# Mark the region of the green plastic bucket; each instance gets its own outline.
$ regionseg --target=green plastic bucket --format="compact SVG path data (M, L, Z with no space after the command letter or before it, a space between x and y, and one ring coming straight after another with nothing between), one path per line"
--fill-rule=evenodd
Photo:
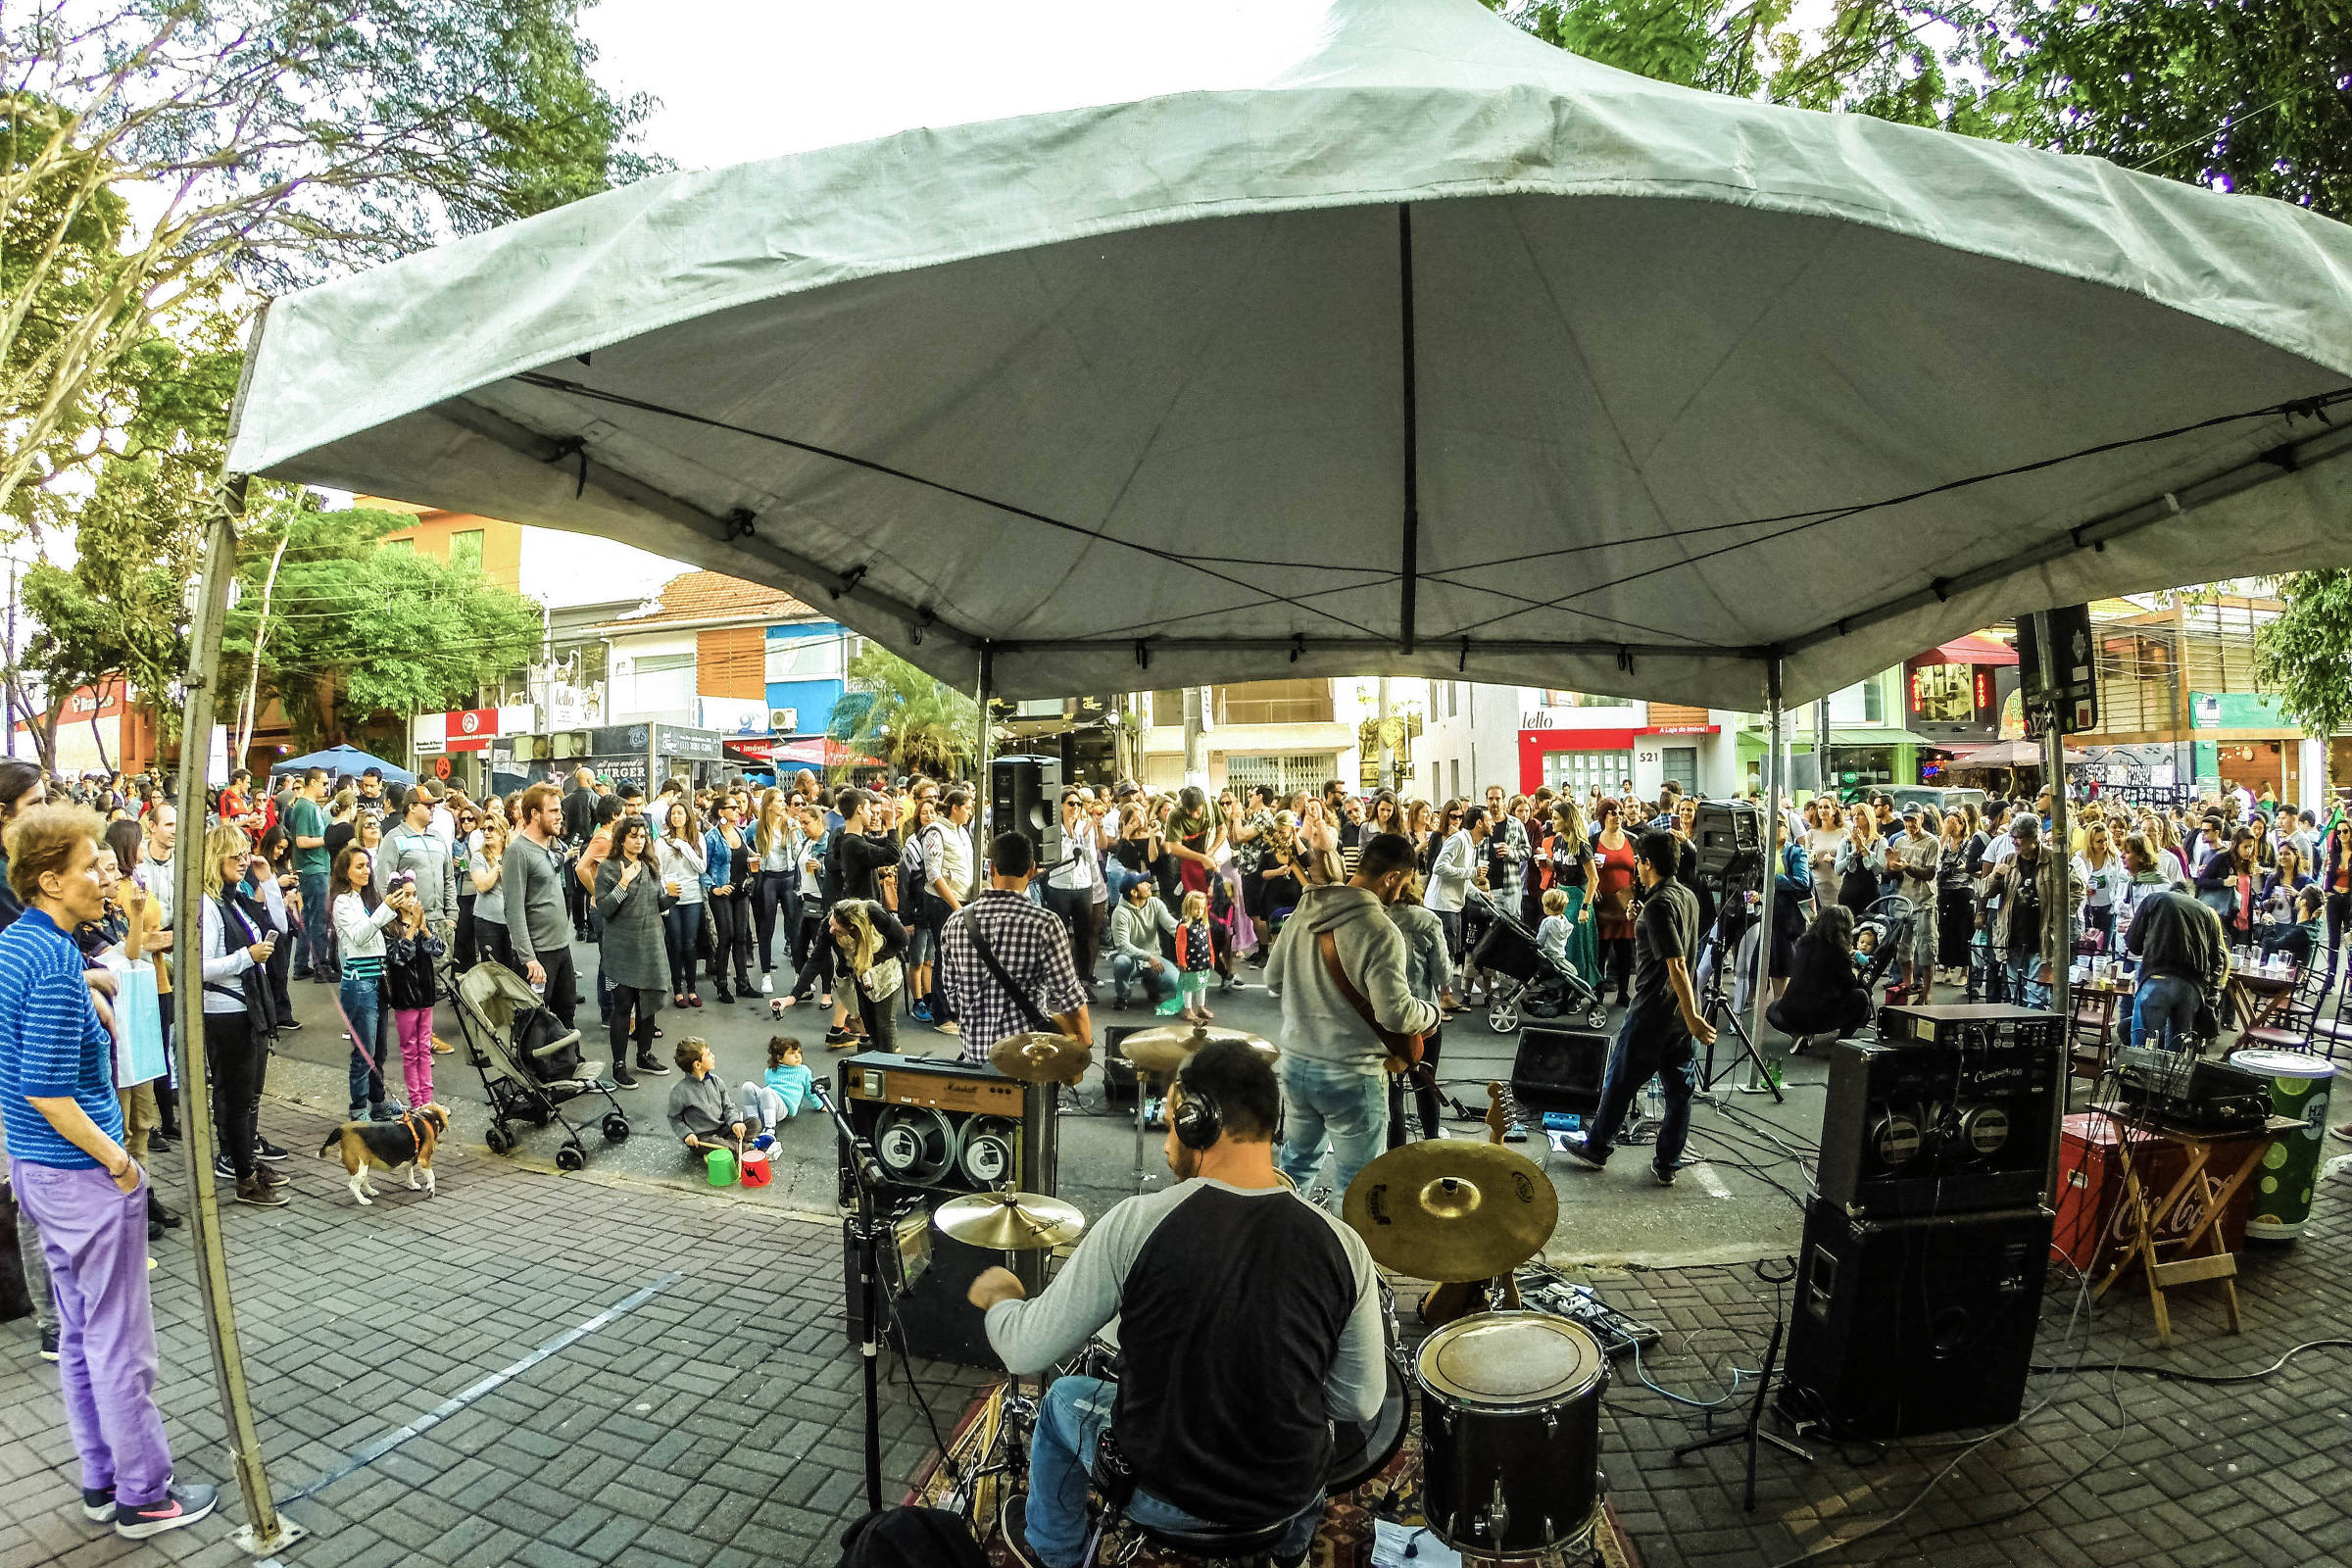
M710 1150L705 1156L709 1184L713 1187L722 1187L736 1184L738 1174L737 1157L732 1151L721 1148Z
M2230 1063L2268 1080L2276 1115L2297 1119L2302 1125L2274 1139L2250 1179L2256 1190L2246 1234L2249 1240L2293 1241L2308 1222L2327 1130L2328 1106L2335 1068L2331 1063L2302 1052L2251 1049L2231 1053Z

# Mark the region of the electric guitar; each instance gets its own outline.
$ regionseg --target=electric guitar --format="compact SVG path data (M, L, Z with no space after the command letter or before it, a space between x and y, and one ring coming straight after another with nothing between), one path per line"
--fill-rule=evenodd
M1489 1310L1489 1290L1499 1282L1502 1309L1518 1309L1521 1304L1513 1273L1496 1279L1438 1283L1421 1300L1418 1311L1424 1325L1433 1330L1468 1313ZM1508 1129L1517 1118L1517 1109L1509 1090L1497 1080L1488 1083L1489 1105L1484 1118L1491 1144L1503 1144Z

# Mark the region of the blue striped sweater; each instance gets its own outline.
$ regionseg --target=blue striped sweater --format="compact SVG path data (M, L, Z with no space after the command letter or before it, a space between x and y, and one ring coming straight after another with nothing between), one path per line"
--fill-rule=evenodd
M29 907L0 935L0 1120L10 1157L55 1168L96 1168L99 1162L66 1140L29 1102L35 1098L73 1098L98 1128L119 1142L124 1129L114 1082L112 1039L92 1004L79 948L44 911Z

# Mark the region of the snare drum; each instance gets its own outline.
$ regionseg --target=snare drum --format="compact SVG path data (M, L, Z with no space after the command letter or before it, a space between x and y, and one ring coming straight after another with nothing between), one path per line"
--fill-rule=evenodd
M1386 1383L1381 1406L1370 1425L1335 1422L1333 1458L1327 1474L1326 1495L1332 1498L1360 1488L1380 1474L1396 1455L1410 1423L1411 1397L1403 1373L1394 1359L1384 1359Z
M1530 1310L1465 1315L1428 1336L1415 1366L1423 1396L1426 1519L1434 1535L1460 1551L1493 1556L1530 1556L1575 1542L1589 1533L1597 1514L1598 1408L1607 1376L1607 1359L1596 1337L1565 1318Z

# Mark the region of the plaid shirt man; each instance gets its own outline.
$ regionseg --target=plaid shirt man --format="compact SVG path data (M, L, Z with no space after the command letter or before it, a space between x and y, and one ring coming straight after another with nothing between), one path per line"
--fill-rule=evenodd
M1056 915L1018 893L990 887L966 906L1000 965L1047 1018L1077 1011L1087 1000L1074 963L1065 926ZM942 932L940 980L961 1022L962 1058L975 1065L986 1061L990 1048L1007 1036L1032 1028L1029 1018L978 956L962 917L950 917Z

